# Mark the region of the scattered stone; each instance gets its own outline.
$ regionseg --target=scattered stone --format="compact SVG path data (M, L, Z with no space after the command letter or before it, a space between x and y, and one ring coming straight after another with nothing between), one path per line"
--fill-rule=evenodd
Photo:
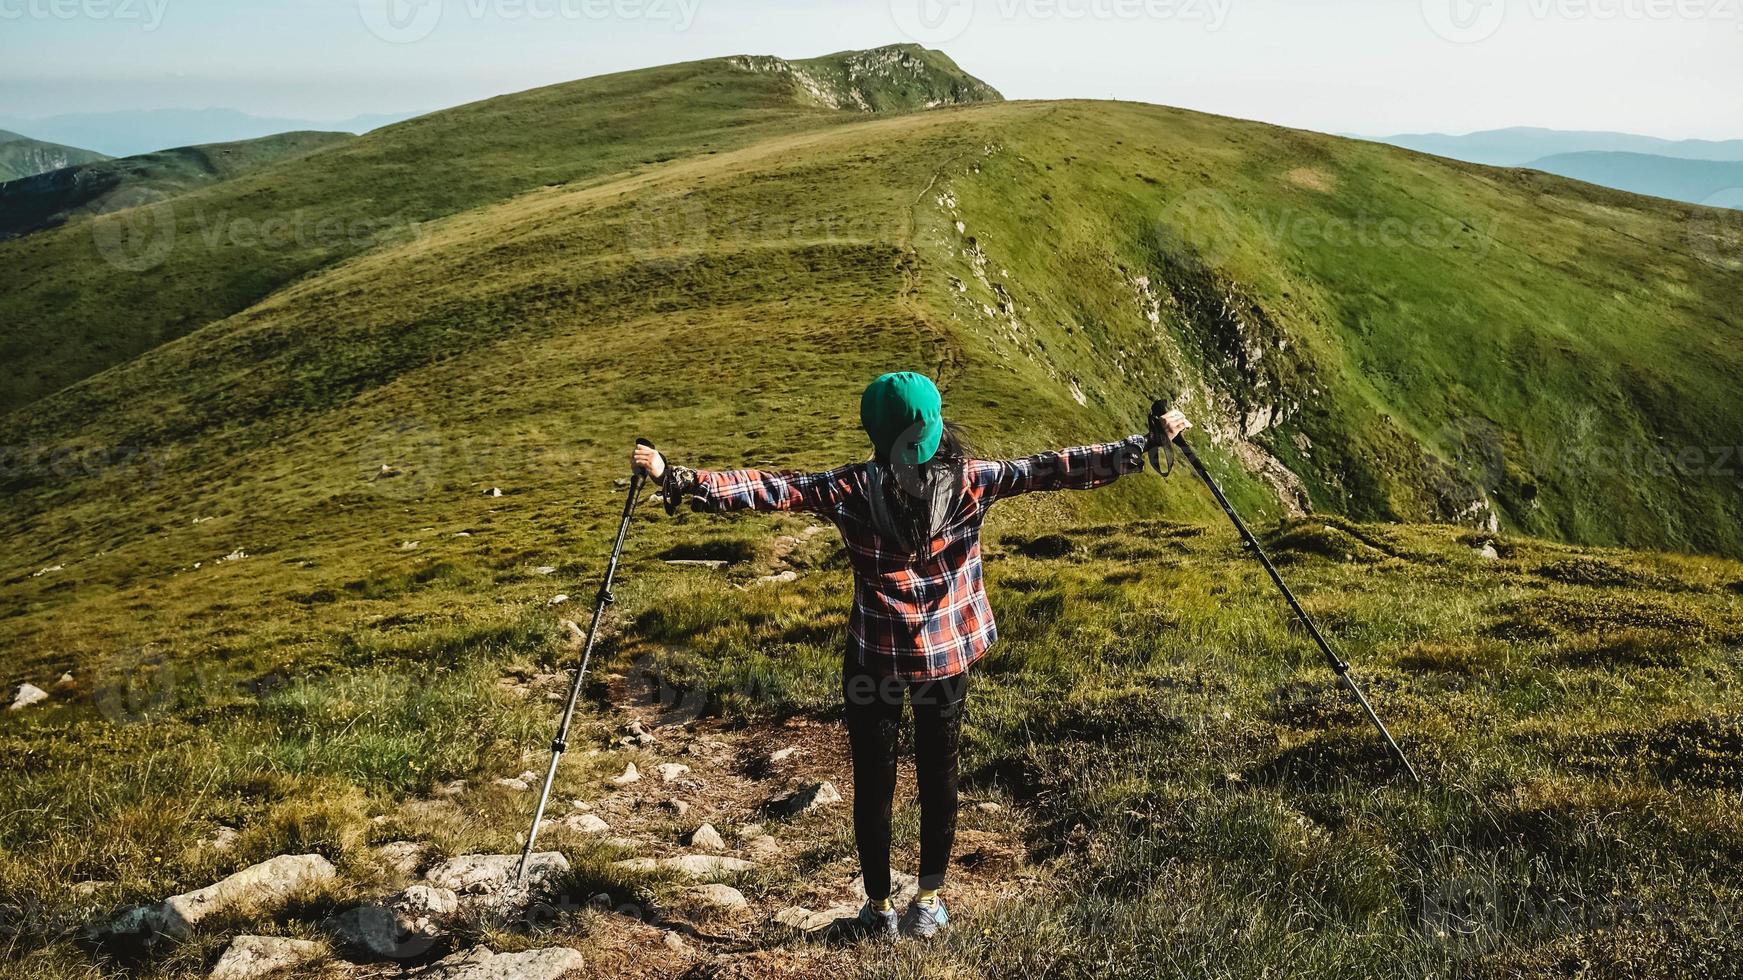
M686 802L674 798L663 801L659 806L670 811L676 816L682 818L689 810L691 805Z
M64 565L60 564L45 567L36 572L32 573L32 577L34 578L64 570Z
M70 672L64 672L57 681L55 685L55 690L60 691L64 691L73 687L76 684L74 675Z
M570 597L566 594L559 593L548 600L547 605L552 607L563 604L568 601Z
M719 570L726 567L728 562L724 560L702 559L669 559L664 562L669 565L684 567L700 567L712 570Z
M558 570L555 566L539 566L534 569L535 573L545 577L553 574Z
M1486 560L1499 560L1500 556L1492 541L1484 541L1477 549L1478 556Z
M399 551L411 551L416 550L422 542L418 541L407 540L402 542L399 546Z
M656 770L662 781L668 783L676 781L691 771L689 766L677 763L662 763L657 766Z
M328 926L340 942L349 947L396 960L414 959L430 952L436 940L447 934L445 923L459 912L459 897L453 890L416 883L379 905L368 905L353 909L329 921Z
M495 498L503 497L503 492L500 488L492 487L486 493L486 495Z
M456 856L433 867L425 874L429 884L452 891L462 896L488 895L502 893L512 884L520 855L492 854ZM536 885L569 869L568 861L561 853L548 851L532 853L528 863L526 881L528 885Z
M796 930L807 933L822 932L835 926L838 921L845 919L852 919L857 916L859 907L843 905L817 912L801 907L788 907L776 913L775 920L780 923Z
M16 711L39 703L48 699L50 694L29 683L23 683L18 686L13 700L7 710Z
M628 851L634 851L640 849L640 841L631 838L619 837L611 837L605 839L604 843L609 846Z
M455 538L468 538L472 537L471 532L463 531L455 532L452 536Z
M782 847L776 839L767 835L760 835L749 839L744 844L744 849L746 853L756 860L768 861L779 857L782 853Z
M373 849L376 856L386 865L402 875L415 875L421 866L426 847L425 843L409 840L399 840L386 843Z
M797 580L800 577L796 571L790 569L781 572L765 576L761 576L757 581L760 583L789 583Z
M986 813L999 813L1003 808L999 803L990 801L984 801L976 804L976 809L981 812Z
M257 980L282 971L289 972L309 964L325 955L325 948L319 943L288 938L242 935L234 938L211 972L209 980Z
M110 930L115 933L166 935L177 938L186 937L197 923L213 913L237 906L261 907L277 904L313 886L333 879L337 874L329 861L318 854L282 855L239 871L214 884L195 891L171 897L158 904L130 909L115 920Z
M632 720L625 728L627 736L636 744L643 746L651 746L658 740L645 726L640 720Z
M663 942L665 946L673 952L682 953L687 952L688 948L686 944L683 940L676 932L670 931L665 931L663 938Z
M742 839L751 839L764 835L764 826L759 822L740 826L736 831L736 835Z
M811 812L822 807L838 803L843 799L838 790L828 780L798 789L790 794L770 801L769 808L774 813L785 816L792 816Z
M590 811L593 809L591 805L585 801L580 799L570 799L571 808L578 811Z
M689 835L687 846L697 849L711 851L722 851L726 849L725 841L714 827L708 823L704 823Z
M769 759L770 764L779 764L798 753L800 749L796 747L787 747L776 751L770 754Z
M506 777L493 780L493 785L503 787L515 791L527 791L538 778L536 773L526 772L517 777Z
M467 788L467 782L463 779L457 779L449 782L437 784L432 790L432 796L439 798L452 798L465 792Z
M563 823L568 829L587 834L602 835L610 833L611 828L602 818L590 813L582 813L572 815L564 819Z
M739 890L723 884L706 884L689 889L686 894L698 901L714 908L729 911L739 911L749 908L749 902Z
M108 880L87 880L72 884L70 890L76 895L82 897L88 897L104 889L114 886L116 882Z
M216 829L212 837L204 841L204 847L214 852L221 853L226 852L232 849L241 836L240 832L234 827L220 825Z
M641 778L639 771L633 762L627 764L623 773L609 780L613 785L624 786L638 782Z
M498 954L486 947L479 947L448 956L415 975L421 980L556 980L568 973L582 969L584 962L581 953L566 947L555 947L509 954Z

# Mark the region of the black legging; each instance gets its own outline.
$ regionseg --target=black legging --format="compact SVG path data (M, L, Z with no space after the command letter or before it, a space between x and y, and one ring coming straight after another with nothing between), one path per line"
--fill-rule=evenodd
M854 826L866 893L872 901L888 898L891 890L890 863L892 808L896 780L897 746L905 693L913 705L915 724L915 760L921 816L920 889L938 889L944 881L956 831L960 734L969 675L965 673L929 681L912 683L870 674L850 655L844 666L843 683L847 727L854 769Z

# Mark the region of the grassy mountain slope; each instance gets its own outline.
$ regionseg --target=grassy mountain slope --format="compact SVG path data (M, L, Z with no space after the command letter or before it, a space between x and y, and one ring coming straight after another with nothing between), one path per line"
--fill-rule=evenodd
M413 235L326 259L243 307L13 411L0 514L12 546L0 583L5 680L73 679L50 705L0 721L0 747L21 760L0 781L17 817L0 830L0 904L34 913L0 935L37 976L80 976L100 954L74 940L81 922L291 848L329 853L343 869L334 893L271 922L244 915L144 958L141 976L204 976L232 927L316 936L326 912L377 893L385 875L369 846L404 834L446 853L513 848L529 802L489 782L537 763L550 717L498 681L566 663L563 626L596 587L634 435L698 465L824 466L864 455L854 410L865 379L891 367L929 370L988 453L1014 453L1130 432L1154 392L1178 393L1211 466L1268 537L1308 606L1348 653L1430 785L1405 789L1204 494L1185 474L1001 504L987 532L989 578L1005 639L981 672L965 747L971 791L1024 814L1023 895L972 896L958 933L924 965L909 951L814 948L761 926L714 955L814 956L817 975L1198 976L1712 974L1738 954L1724 919L1739 897L1743 566L1732 560L1563 546L1517 533L1740 553L1734 474L1667 475L1619 450L1712 445L1737 429L1737 240L1712 211L1257 124L1128 103L999 103L876 116L827 108L794 71L712 63L583 83L613 141L547 157L483 126L549 133L580 112L558 89L441 114L174 200L314 199L299 174L438 212ZM804 517L670 518L639 515L596 685L559 798L603 795L621 673L777 741L787 720L832 722L848 572L827 533L803 545ZM841 820L834 814L776 825L785 863L735 881L771 909L804 883L852 876ZM613 872L611 844L555 835L578 868L570 891L672 909L677 882ZM611 913L580 911L531 936L493 931L492 943L575 943L609 976ZM1499 520L1503 532L1282 517L1302 498L1317 508L1376 518ZM437 783L471 779L460 816L418 817ZM472 184L464 191L405 178L419 152ZM513 193L502 169L593 167ZM429 128L494 161L494 168L409 142ZM194 848L218 821L244 830L235 852ZM147 314L215 286L201 280L141 301ZM707 128L708 153L687 149L678 122ZM660 559L726 559L718 575Z
M348 133L294 132L238 142L182 147L143 155L77 165L0 184L0 240L67 223L76 218L150 204L210 184L235 178L291 158L352 139Z
M386 244L416 242L426 222L544 187L584 182L688 155L716 153L757 139L857 120L861 110L827 108L788 71L767 71L721 59L615 74L506 96L393 125L335 148L160 204L0 246L0 355L16 368L0 391L0 410L14 408L261 300L285 284L340 259ZM997 97L990 89L965 84L961 71L943 55L912 46L805 62L808 75L831 79L831 92L894 109L920 108L932 102Z
M97 152L35 140L10 131L0 130L0 182L36 175L65 167L105 160L106 156Z
M1571 178L1635 193L1718 207L1743 208L1743 163L1714 160L1688 160L1647 154L1615 152L1583 152L1550 156L1531 162L1528 167Z

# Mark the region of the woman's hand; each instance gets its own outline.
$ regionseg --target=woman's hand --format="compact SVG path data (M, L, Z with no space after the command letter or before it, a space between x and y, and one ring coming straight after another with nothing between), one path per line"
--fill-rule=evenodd
M1164 440L1171 443L1179 434L1193 427L1180 410L1171 410L1161 418L1160 423Z
M657 481L663 478L666 468L666 464L661 454L652 447L636 444L632 456L632 467L637 471L644 473L653 480Z

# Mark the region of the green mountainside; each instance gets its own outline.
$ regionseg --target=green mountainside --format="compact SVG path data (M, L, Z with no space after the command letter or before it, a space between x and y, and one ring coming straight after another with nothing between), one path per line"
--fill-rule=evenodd
M76 218L151 204L206 185L231 179L288 159L355 138L346 133L292 132L252 140L177 148L135 156L66 166L58 170L0 183L0 240L67 223Z
M105 155L93 151L36 140L10 131L0 130L0 182L31 176L71 166L109 159Z
M934 103L998 97L937 52L901 47L794 63L795 70L766 71L771 62L723 59L608 75L501 97L389 126L319 154L88 226L61 229L0 246L0 322L11 325L0 339L0 355L16 367L0 390L0 411L16 407L264 299L280 286L332 263L378 246L416 242L429 221L545 187L577 184L687 156L717 153L761 138L859 120L862 110L830 108L836 101L905 109ZM804 86L808 80L822 87L826 100Z
M588 79L435 113L153 202L0 243L0 344L9 363L0 505L10 559L0 571L0 680L40 685L47 700L1 719L0 943L31 977L204 977L238 930L329 941L332 917L404 885L376 847L411 839L435 857L516 850L532 805L511 778L542 761L553 721L541 685L560 685L624 499L629 442L642 435L690 465L812 468L863 458L858 392L879 371L924 369L987 455L1024 453L1132 433L1155 395L1172 396L1198 424L1194 443L1348 657L1427 782L1406 787L1190 472L1001 503L986 531L987 577L1004 638L980 668L964 743L965 809L958 932L931 952L811 943L766 923L780 908L848 892L853 851L841 810L771 818L770 752L803 741L796 776L844 780L836 718L849 572L832 534L801 516L638 515L558 800L586 800L633 841L553 827L549 840L573 865L549 921L456 925L457 943L580 947L598 976L757 976L794 961L818 976L1709 976L1743 956L1727 918L1743 882L1743 494L1737 485L1743 238L1735 214L1201 113L1121 102L1006 102L938 53L907 47L797 61L734 57ZM742 921L706 918L679 950L647 923L688 921L689 883L616 862L670 851L695 828L641 794L683 744L705 784L692 812L728 831L765 822L779 853L728 879L754 906ZM117 952L84 926L282 853L322 853L339 869L322 892L282 909L227 911L180 943ZM653 747L623 746L624 705L670 717ZM627 760L649 772L640 789L611 787ZM914 810L902 806L898 849L911 858Z

